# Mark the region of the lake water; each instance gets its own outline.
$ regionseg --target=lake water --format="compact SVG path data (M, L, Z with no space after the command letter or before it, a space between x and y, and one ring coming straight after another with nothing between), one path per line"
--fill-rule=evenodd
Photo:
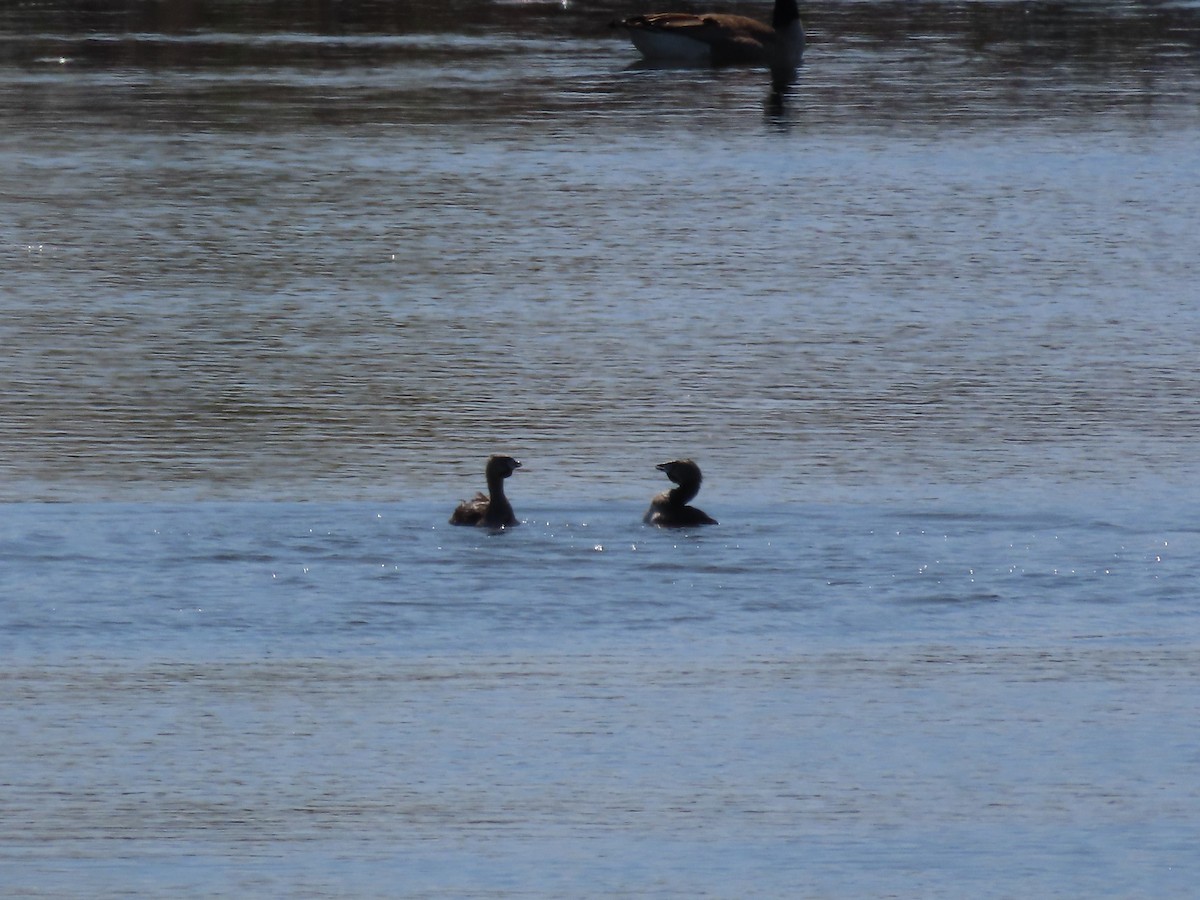
M811 41L795 87L776 97L762 71L647 68L608 22L633 10L617 3L296 4L205 2L87 6L49 0L0 9L0 876L2 896L809 897L1186 897L1200 878L1200 650L1198 478L1200 299L1200 8L1190 3L813 3L803 9ZM649 496L667 485L655 464L681 455L705 468L698 504L722 524L690 533L659 532L640 523ZM494 451L524 460L508 489L522 527L496 534L446 525L453 503L482 487L483 460Z

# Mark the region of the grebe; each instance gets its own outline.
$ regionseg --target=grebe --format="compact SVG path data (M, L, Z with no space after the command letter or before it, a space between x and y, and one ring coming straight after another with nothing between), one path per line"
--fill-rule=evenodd
M770 26L747 16L719 13L698 14L682 13L655 13L632 16L613 24L626 29L634 45L648 61L666 63L710 64L714 65L759 64L770 68L776 81L791 81L803 55L805 36L796 0L775 0Z
M643 519L644 523L665 527L686 527L700 525L719 524L698 508L686 504L698 494L702 480L701 470L696 463L689 459L682 459L659 464L656 468L666 474L677 486L655 496Z
M512 527L519 523L505 494L503 482L523 465L511 456L493 455L488 459L485 471L489 494L477 493L474 499L460 502L449 520L450 524L499 528Z

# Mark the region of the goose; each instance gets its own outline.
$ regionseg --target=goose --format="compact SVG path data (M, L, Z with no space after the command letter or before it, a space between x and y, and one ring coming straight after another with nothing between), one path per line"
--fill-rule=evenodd
M632 16L614 24L626 29L634 46L650 62L723 65L760 64L768 66L776 77L793 75L802 58L805 36L796 0L775 0L771 23L767 24L746 16L721 13L692 14L688 13L653 13Z
M718 523L700 509L686 504L699 493L702 477L700 467L690 459L679 459L660 464L655 467L678 486L662 492L654 497L643 519L643 523L664 527L687 527L699 525L714 525Z
M486 463L485 474L489 494L477 493L473 499L460 502L449 519L450 524L499 528L513 527L519 523L505 494L503 481L523 466L521 462L511 456L491 455Z

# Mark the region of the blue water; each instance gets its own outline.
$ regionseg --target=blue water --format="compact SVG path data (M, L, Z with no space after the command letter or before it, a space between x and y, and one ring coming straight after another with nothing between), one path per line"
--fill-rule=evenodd
M66 663L91 655L138 663L174 656L237 660L273 656L339 657L491 653L497 649L572 650L675 640L681 630L703 640L743 638L809 648L936 642L1119 640L1173 642L1189 640L1191 579L1196 537L1189 509L1166 498L1091 506L1085 501L1017 504L959 492L956 505L854 502L721 508L722 526L676 532L645 527L631 504L526 511L523 527L502 532L448 526L443 508L414 504L17 504L7 506L4 526L5 658L24 663Z
M92 8L39 0L0 10L0 871L0 896L711 897L1179 897L1200 881L1200 616L1197 605L1198 245L1196 10L1190 5L813 3L807 61L789 95L772 97L763 72L647 69L607 22L628 10L616 3L316 4L282 14L270 4L212 2ZM697 504L722 524L693 532L662 532L640 524L650 496L668 486L655 464L693 455L706 473ZM523 458L508 490L522 526L499 534L447 525L454 503L482 488L483 460L495 451Z
M1181 896L1195 875L1200 617L1194 602L1194 564L1200 541L1187 504L1127 501L1116 518L1110 505L988 502L981 512L962 497L955 505L844 503L721 509L727 523L691 535L643 527L633 506L536 510L517 530L496 534L444 525L444 509L424 504L21 504L8 507L0 543L3 653L4 892L12 895L92 893L545 896L882 896Z

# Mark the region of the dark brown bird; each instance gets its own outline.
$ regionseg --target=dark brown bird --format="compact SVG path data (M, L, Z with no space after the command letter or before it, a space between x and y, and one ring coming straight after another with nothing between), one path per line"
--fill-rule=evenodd
M493 455L488 458L485 473L489 494L479 493L471 500L462 501L456 508L449 520L450 524L499 528L513 527L519 523L504 492L504 480L523 465L511 456Z
M678 486L655 495L643 519L644 523L665 527L687 527L701 525L714 525L718 523L701 510L687 504L698 494L702 480L701 470L697 464L688 458L660 464L656 467Z
M633 16L612 24L625 28L636 48L650 62L723 65L757 64L769 67L777 81L789 81L802 59L805 37L796 0L775 0L771 23L767 24L746 16L721 13L696 14L666 12Z

